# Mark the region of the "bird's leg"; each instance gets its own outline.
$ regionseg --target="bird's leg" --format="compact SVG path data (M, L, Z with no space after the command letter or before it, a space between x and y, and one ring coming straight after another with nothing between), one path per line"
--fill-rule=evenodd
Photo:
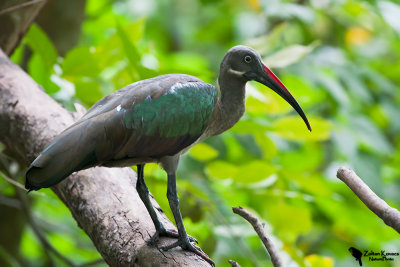
M166 229L164 225L161 222L151 202L149 195L149 190L145 183L144 178L144 164L139 164L141 165L137 165L137 178L136 189L141 199L150 215L151 218L155 226L156 230L155 234L149 239L148 243L153 244L157 241L160 236L172 237L173 238L178 238L179 236L177 231L173 230ZM192 242L198 242L194 238L190 238Z
M173 214L179 234L178 241L170 245L164 246L160 248L165 251L178 246L185 250L191 251L198 255L208 262L213 266L215 266L214 262L197 246L191 243L184 226L181 214L179 207L179 199L177 194L176 185L176 173L169 175L168 173L168 181L167 196L171 210Z

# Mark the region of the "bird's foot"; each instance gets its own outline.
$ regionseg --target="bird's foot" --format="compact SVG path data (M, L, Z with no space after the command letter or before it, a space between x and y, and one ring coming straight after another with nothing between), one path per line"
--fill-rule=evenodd
M158 241L159 237L166 237L175 238L179 238L179 235L177 231L175 230L170 230L163 227L160 229L156 230L155 234L147 241L147 244L152 245L153 245ZM188 235L188 237L189 241L198 244L198 241L194 238Z
M196 246L196 245L191 243L189 236L185 236L187 237L181 238L177 241L171 244L166 246L160 247L161 250L166 251L175 247L180 246L183 250L190 251L200 256L212 266L215 266L215 264L207 254L202 251L200 247Z

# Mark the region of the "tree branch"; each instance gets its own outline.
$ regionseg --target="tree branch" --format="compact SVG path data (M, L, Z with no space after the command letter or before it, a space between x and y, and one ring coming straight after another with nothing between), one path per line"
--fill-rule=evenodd
M46 0L30 0L32 1L25 2L11 6L7 8L0 10L0 15L6 14L21 8L32 5L37 4L37 3L45 1Z
M146 245L146 241L155 231L154 226L146 210L135 189L136 176L131 168L112 168L96 167L75 173L52 189L67 206L80 227L87 233L106 262L112 266L166 266L209 266L209 264L193 253L178 249L162 252L155 247ZM74 122L73 115L48 96L29 76L7 58L0 49L0 139L16 156L18 160L27 166L57 134ZM168 220L155 201L152 201L167 227L174 228L173 224ZM173 239L161 238L159 245L173 242Z
M282 259L280 258L278 253L274 245L271 240L266 234L264 231L264 226L256 216L248 212L248 211L241 207L232 207L232 209L234 213L239 215L249 222L253 227L257 234L261 240L270 256L272 262L274 266L275 267L279 267L283 266ZM233 265L234 267L233 263L229 262Z
M400 234L400 212L396 209L391 207L383 200L376 195L362 180L354 171L348 168L344 167L340 167L337 172L337 177L345 183L358 197L367 207L385 222L389 226L396 230Z
M228 261L231 265L231 267L241 267L238 263L232 260L228 260Z
M17 46L34 19L35 19L37 15L46 1L44 0L16 0L12 1L0 1L0 25L2 25L0 28L0 47L6 54L10 55Z

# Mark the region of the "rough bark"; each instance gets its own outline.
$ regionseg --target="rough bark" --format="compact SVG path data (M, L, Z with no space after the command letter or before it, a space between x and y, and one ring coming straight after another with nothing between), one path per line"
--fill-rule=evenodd
M109 168L97 167L75 173L52 189L68 207L78 224L89 236L107 263L112 266L208 266L210 265L193 253L184 251L178 248L165 252L160 251L155 247L147 246L145 242L155 231L153 224L135 189L136 175L130 168ZM0 49L0 139L8 148L14 152L19 161L27 166L38 154L52 140L54 136L73 123L73 115L48 96L29 76L7 58ZM173 227L172 223L168 221L156 202L153 202L168 227ZM173 242L173 239L162 238L158 245Z

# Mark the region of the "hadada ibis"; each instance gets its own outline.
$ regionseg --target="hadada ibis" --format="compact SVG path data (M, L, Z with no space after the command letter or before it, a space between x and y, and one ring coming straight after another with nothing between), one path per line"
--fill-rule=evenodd
M245 110L245 84L253 80L263 84L273 90L288 102L300 115L311 132L311 127L302 109L280 80L263 63L258 53L251 48L244 46L235 46L228 51L222 61L218 80L219 88L190 75L180 74L168 74L136 82L121 89L104 98L91 107L81 119L58 135L50 145L33 161L26 174L26 189L35 190L55 185L74 172L94 166L116 167L137 165L137 181L136 188L140 197L147 209L155 226L156 231L150 242L155 243L160 235L177 238L176 242L162 248L166 250L179 246L183 249L194 252L212 264L212 260L194 244L195 239L187 235L179 208L176 184L176 172L181 155L195 145L208 137L217 135L231 128L241 117ZM179 232L164 227L151 203L143 172L145 164L150 162L160 163L168 176L167 189L167 197Z

